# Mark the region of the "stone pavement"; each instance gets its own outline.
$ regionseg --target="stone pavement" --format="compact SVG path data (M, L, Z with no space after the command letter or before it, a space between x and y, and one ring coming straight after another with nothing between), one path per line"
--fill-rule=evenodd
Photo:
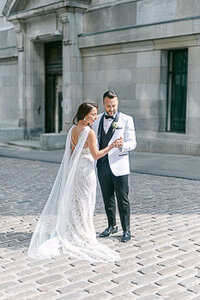
M28 258L26 254L31 235L39 215L46 201L59 166L58 164L38 161L1 157L0 164L1 183L0 190L0 300L14 300L32 299L30 300L51 299L75 300L84 299L88 300L111 299L119 300L128 299L152 300L161 299L171 300L176 299L181 300L200 299L200 207L199 203L200 185L198 180L191 180L169 177L131 173L130 180L131 222L132 240L126 244L120 243L121 231L109 238L101 239L102 242L117 250L120 254L121 260L115 263L91 263L63 255L56 258L36 261ZM103 208L99 187L97 193L97 201L94 220L97 233L106 227L106 220Z

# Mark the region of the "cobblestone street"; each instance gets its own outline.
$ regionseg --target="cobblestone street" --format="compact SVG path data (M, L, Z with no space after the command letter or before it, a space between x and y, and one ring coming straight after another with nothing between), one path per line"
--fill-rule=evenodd
M59 164L0 157L0 166L1 181L0 190L0 299L21 299L43 299L47 300L52 299L74 300L85 299L91 300L106 299L135 299L146 300L167 299L171 300L176 299L181 300L200 299L200 186L199 181L168 177L130 173L131 222L132 240L125 244L120 243L121 231L109 238L101 239L102 242L117 250L120 254L121 258L120 262L107 264L103 263L91 263L63 255L57 258L36 261L28 258L26 254L28 245L38 217L47 199L57 172ZM100 192L98 187L97 196L97 201L94 219L97 234L107 226Z

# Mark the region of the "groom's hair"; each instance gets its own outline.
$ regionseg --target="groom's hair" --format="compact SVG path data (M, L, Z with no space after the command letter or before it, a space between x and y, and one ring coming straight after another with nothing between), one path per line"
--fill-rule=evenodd
M79 121L84 119L90 112L94 107L98 109L98 105L95 103L89 102L85 102L83 103L79 106L76 114L73 120L73 124L77 124Z
M108 91L103 94L103 102L106 97L107 97L111 99L114 99L112 98L117 97L118 100L118 95L115 91L111 90Z

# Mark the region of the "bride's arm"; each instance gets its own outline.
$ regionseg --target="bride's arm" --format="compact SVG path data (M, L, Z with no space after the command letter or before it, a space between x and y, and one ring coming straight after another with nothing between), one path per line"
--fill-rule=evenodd
M111 149L115 147L115 142L114 142L105 148L101 150L98 150L96 142L96 138L95 134L93 130L90 130L88 137L88 146L92 155L95 160L97 160L102 157L106 155Z

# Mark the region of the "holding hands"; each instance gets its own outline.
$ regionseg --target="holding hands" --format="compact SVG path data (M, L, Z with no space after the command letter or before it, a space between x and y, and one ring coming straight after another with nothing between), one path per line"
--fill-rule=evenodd
M117 139L116 139L114 143L113 141L113 147L115 147L119 149L123 147L123 138L121 137Z

